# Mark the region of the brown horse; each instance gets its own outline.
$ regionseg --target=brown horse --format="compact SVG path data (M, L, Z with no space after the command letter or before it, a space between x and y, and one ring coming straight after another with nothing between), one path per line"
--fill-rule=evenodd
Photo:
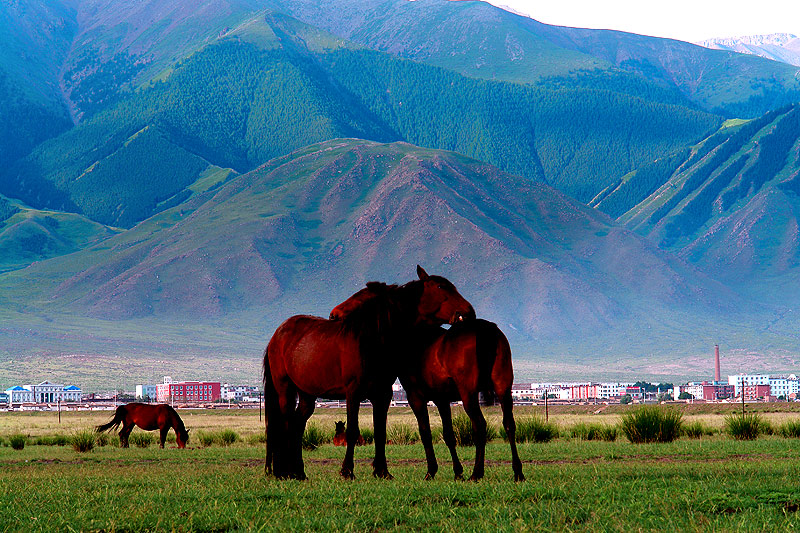
M516 445L516 427L512 412L513 404L511 393L513 374L510 346L507 339L497 325L489 321L477 319L473 321L456 324L448 330L429 328L421 335L419 348L399 373L399 379L407 393L409 404L417 418L421 440L425 449L428 468L426 479L433 479L438 469L433 447L427 405L432 400L437 407L443 424L443 438L451 453L455 478L462 479L463 469L457 454L450 407L452 401L461 400L465 411L471 420L476 453L471 480L481 479L484 474L486 422L479 405L479 396L482 392L485 398L499 399L503 415L503 425L511 448L512 466L515 481L524 481L524 476Z
M138 403L128 403L117 408L114 416L111 421L96 428L98 432L106 431L112 428L116 429L121 423L123 426L119 433L121 447L128 448L128 437L136 425L145 431L160 430L160 447L164 448L165 441L170 428L174 430L178 447L184 449L188 441L188 432L178 414L171 406L164 404L153 405Z
M422 324L415 329L415 346L405 357L406 364L399 368L399 377L418 422L421 440L425 449L428 466L427 479L432 479L439 470L433 449L427 402L432 400L439 410L443 426L443 437L452 455L454 472L457 479L462 478L463 468L457 456L450 406L451 401L461 400L465 410L472 422L476 453L475 463L471 479L476 480L483 477L486 435L486 423L479 405L479 395L499 399L503 414L503 424L511 447L513 476L516 481L525 480L516 446L511 389L513 381L513 372L510 347L507 339L495 323L483 320L475 320L456 324L447 331L440 327ZM368 286L334 308L330 315L342 321L352 312L379 295L375 287Z
M300 442L307 422L313 412L316 397L346 400L347 419L346 430L347 448L340 472L344 478L353 479L353 452L359 435L358 412L360 400L369 399L373 406L375 457L373 463L373 476L391 479L385 458L386 418L392 395L392 385L397 376L396 361L401 357L415 327L421 324L440 325L474 318L474 309L458 292L453 284L441 276L430 276L418 265L417 270L419 279L400 286L371 283L376 295L348 314L343 320L333 321L317 317L299 315L289 318L274 333L264 353L264 379L267 444L267 471L273 470L277 477L305 478Z

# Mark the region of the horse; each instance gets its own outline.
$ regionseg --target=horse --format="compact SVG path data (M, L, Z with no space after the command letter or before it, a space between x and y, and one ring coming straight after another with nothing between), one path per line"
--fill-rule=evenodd
M514 481L524 481L524 476L515 441L516 426L513 416L513 402L511 394L513 375L510 346L507 339L497 325L485 320L477 319L457 323L447 330L440 327L423 324L416 328L414 349L405 357L406 364L399 369L399 379L407 393L409 403L417 419L422 443L425 449L428 468L425 479L433 479L438 469L433 447L427 403L432 400L439 410L443 426L443 438L451 453L455 478L462 479L463 469L456 451L450 405L451 401L461 400L472 423L476 454L474 469L470 479L479 480L484 474L486 423L479 405L480 392L486 397L499 399L503 415L503 423L511 448ZM341 320L379 294L368 286L334 308L330 315Z
M306 479L300 443L307 422L314 410L316 397L345 399L347 416L346 432L347 448L340 472L344 479L353 479L353 453L359 435L358 414L360 400L369 399L373 406L373 417L375 452L372 471L375 477L391 479L385 457L386 419L392 395L392 386L397 376L396 364L413 329L420 324L439 325L473 319L475 315L472 305L459 294L455 286L444 277L427 274L422 267L417 266L418 279L402 285L371 284L376 295L353 310L342 321L304 315L293 316L280 325L271 338L263 355L264 386L266 411L267 455L266 472L272 471L279 478Z
M399 374L400 381L407 393L409 404L417 419L428 467L425 479L433 479L438 469L433 447L427 405L430 400L437 406L443 425L443 438L451 454L455 479L462 479L463 469L457 454L450 407L452 401L461 400L465 411L472 423L473 438L476 450L473 471L469 479L475 481L484 477L486 422L480 408L480 392L487 399L498 399L503 413L503 425L510 445L514 481L525 481L516 445L516 426L513 416L513 401L511 393L513 374L510 344L497 325L489 321L478 319L470 322L459 323L446 330L439 328L426 328L427 332L420 335L419 348Z
M97 432L103 432L112 428L116 429L121 423L123 426L119 433L121 447L128 448L128 438L135 425L146 431L160 429L160 447L163 448L170 428L175 431L178 448L185 448L188 441L188 431L175 409L168 405L164 404L155 405L138 403L128 403L117 408L114 417L107 423L96 427Z
M346 446L346 427L344 421L337 421L335 424L335 433L333 439L333 446ZM356 442L356 446L363 446L365 443L363 436L360 434Z

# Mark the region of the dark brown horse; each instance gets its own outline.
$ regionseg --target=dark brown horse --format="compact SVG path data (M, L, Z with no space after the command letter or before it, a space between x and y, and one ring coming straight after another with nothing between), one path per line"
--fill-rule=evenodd
M188 432L178 414L171 406L164 404L155 405L138 403L128 403L117 408L114 416L111 421L96 428L98 432L106 431L112 428L116 429L121 423L123 427L119 433L121 447L128 448L128 437L136 425L145 431L160 430L160 447L163 448L170 428L174 430L178 447L184 449L188 441Z
M439 470L433 449L427 403L432 400L439 410L443 426L443 436L452 456L454 473L457 479L462 477L463 469L456 452L450 405L452 401L461 400L472 423L476 454L475 463L471 479L480 479L484 474L486 423L479 405L479 396L482 391L484 396L499 400L503 414L503 425L510 443L515 481L525 480L516 446L511 389L514 378L509 341L495 323L483 320L461 321L449 329L422 324L415 328L414 348L404 358L404 364L398 368L399 378L408 396L409 403L418 420L421 440L425 449L428 466L427 479L432 479ZM330 315L342 320L379 294L369 285L335 308Z
M474 309L458 292L453 284L441 276L430 276L418 265L417 270L419 279L400 286L380 284L371 284L376 295L351 312L342 320L333 321L317 317L300 315L289 318L274 333L264 353L264 385L267 416L267 470L272 469L276 476L305 479L300 442L307 422L313 412L316 397L345 399L347 414L346 434L347 448L340 473L345 478L353 478L353 452L359 435L358 412L360 400L369 399L373 406L375 457L373 463L373 474L377 477L390 478L385 458L386 418L392 395L392 385L397 376L396 361L401 357L415 327L421 324L438 325L474 318Z
M450 402L460 400L471 421L475 446L475 462L470 480L483 478L486 440L486 422L479 405L480 392L486 397L499 400L503 415L503 425L511 448L512 466L515 481L524 481L524 476L516 445L516 427L512 412L513 404L511 393L513 374L510 346L507 339L497 325L489 321L477 319L473 321L456 324L447 331L440 328L427 328L420 336L420 348L399 372L399 378L407 394L409 403L417 418L421 440L425 449L428 468L426 479L433 479L438 469L433 447L427 405L432 400L437 407L443 424L443 438L450 451L456 480L462 478L463 468L457 455L451 415Z

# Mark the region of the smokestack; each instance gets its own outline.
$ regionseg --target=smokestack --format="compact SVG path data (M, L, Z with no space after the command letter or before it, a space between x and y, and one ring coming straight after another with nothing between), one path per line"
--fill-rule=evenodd
M721 381L720 363L719 350L719 345L715 343L715 375L714 379L716 383Z

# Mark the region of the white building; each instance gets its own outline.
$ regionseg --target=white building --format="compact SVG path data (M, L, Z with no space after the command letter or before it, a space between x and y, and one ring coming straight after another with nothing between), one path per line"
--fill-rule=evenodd
M735 393L737 397L741 394L742 386L763 385L770 385L770 396L789 398L790 394L800 395L800 379L794 374L787 376L771 376L768 374L739 374L737 375L728 376L728 383L735 386Z
M157 385L153 384L151 385L137 385L136 388L135 397L138 399L146 399L155 400L157 396Z
M254 399L258 399L259 395L259 388L256 386L247 386L245 385L235 386L224 383L221 389L222 399L228 401L248 401Z
M72 385L66 387L62 384L58 384L47 381L35 385L29 384L21 387L17 386L7 390L6 392L9 396L9 403L46 403L69 402L80 402L82 398L82 392L79 387Z

